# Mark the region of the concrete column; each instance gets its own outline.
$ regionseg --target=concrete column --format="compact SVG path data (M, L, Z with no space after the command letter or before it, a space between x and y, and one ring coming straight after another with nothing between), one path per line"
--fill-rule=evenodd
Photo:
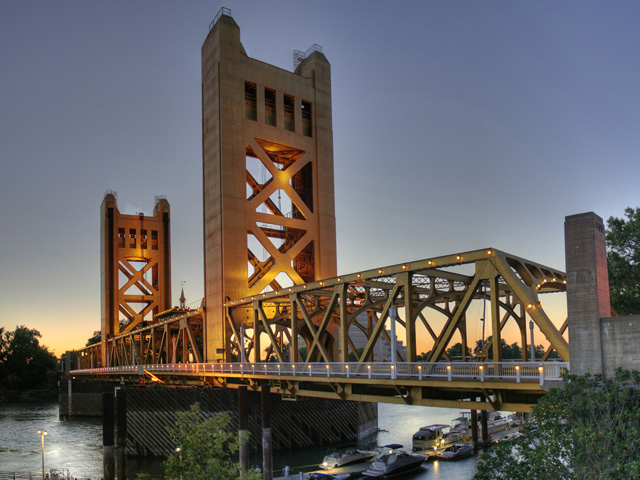
M605 230L603 220L592 212L570 216L565 218L565 244L567 287L567 303L571 373L580 374L588 372L592 374L603 373L600 318L611 317L605 238Z
M263 480L273 480L272 455L272 434L270 424L270 386L262 386L261 389L262 411L262 436L263 458Z
M478 449L478 427L477 410L472 408L471 413L471 426L472 438L472 442L474 449Z
M114 395L110 392L103 392L103 468L104 480L115 480L114 438Z
M239 434L240 438L239 447L239 460L241 476L249 469L249 454L248 437L249 433L247 427L248 408L247 397L247 386L238 386L238 402Z
M118 479L126 479L126 436L127 428L126 415L127 411L126 402L126 392L120 388L117 392L116 402L117 422L117 436L116 445L117 467L117 475Z

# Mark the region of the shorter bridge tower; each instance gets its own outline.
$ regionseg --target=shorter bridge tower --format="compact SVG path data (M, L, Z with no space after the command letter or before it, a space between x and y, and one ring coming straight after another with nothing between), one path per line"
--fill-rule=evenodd
M120 213L117 207L116 196L112 193L106 193L101 206L101 326L103 347L108 339L123 333L127 333L145 321L152 320L154 315L171 307L170 262L170 206L166 199L157 197L152 217L147 217L142 213L127 215ZM102 348L102 365L108 365L107 356L108 348Z

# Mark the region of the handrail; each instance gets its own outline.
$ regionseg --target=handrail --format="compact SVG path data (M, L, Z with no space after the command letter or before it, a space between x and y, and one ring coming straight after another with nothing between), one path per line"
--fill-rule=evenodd
M271 362L249 363L206 363L162 364L106 367L71 371L72 375L97 374L131 374L144 375L145 371L151 374L205 375L210 374L258 377L262 376L343 378L409 380L445 379L449 381L458 380L483 381L494 380L522 382L539 380L541 385L547 380L556 381L562 379L562 375L569 371L569 362L551 361L553 362L399 362L395 363L383 362L360 363L354 362L341 362L279 363Z

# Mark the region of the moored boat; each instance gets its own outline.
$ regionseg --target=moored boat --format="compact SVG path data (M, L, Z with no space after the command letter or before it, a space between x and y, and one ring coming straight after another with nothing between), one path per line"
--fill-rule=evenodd
M321 468L326 470L361 462L368 461L378 454L376 453L378 452L355 449L349 449L342 451L336 451L324 457L323 461L319 466Z
M435 455L436 458L444 460L458 460L464 458L468 456L473 452L473 447L470 445L457 443L450 446Z
M443 429L448 428L448 425L438 424L431 425L422 427L413 435L412 439L413 451L431 449L440 447L444 442L444 438Z
M365 476L372 477L387 477L407 473L417 469L423 464L427 457L423 455L410 454L398 449L402 448L402 445L394 444L385 446L379 455L374 458L369 468L361 473Z

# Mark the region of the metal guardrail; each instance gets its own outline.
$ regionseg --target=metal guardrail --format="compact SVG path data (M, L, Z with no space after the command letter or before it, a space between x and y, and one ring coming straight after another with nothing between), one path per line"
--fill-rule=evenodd
M143 375L147 372L154 374L203 375L211 374L230 375L308 377L408 380L444 379L448 381L459 380L479 381L483 382L491 380L510 381L518 383L525 381L539 381L541 385L547 380L552 381L561 380L563 374L569 371L569 362L421 362L345 363L339 362L323 363L319 362L309 363L276 363L272 362L252 363L236 363L207 363L163 364L108 367L71 371L73 375L94 374L134 374Z

